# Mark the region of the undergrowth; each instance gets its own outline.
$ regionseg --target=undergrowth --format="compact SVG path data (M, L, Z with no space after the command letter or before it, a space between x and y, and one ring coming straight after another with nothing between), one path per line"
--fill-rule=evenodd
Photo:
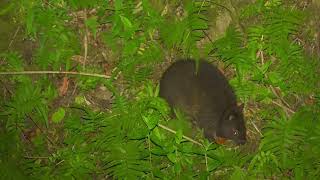
M26 1L17 0L8 2L0 15L9 14L12 22L18 27L22 38L32 42L36 47L32 52L32 60L26 60L18 49L10 48L0 54L0 72L10 72L30 70L61 71L71 71L107 74L109 79L76 75L1 75L0 120L0 173L2 179L199 179L320 179L320 145L319 57L305 53L304 47L300 43L300 34L304 31L305 19L309 15L292 3L281 1L266 1L260 0L237 9L227 11L232 18L231 22L223 36L215 40L211 39L208 33L217 14L212 17L212 11L225 11L231 5L208 1L172 1L168 2L140 0L90 1L78 0ZM220 61L232 75L230 82L234 88L239 100L245 104L245 111L248 139L247 145L237 148L212 143L202 137L201 130L196 133L182 114L172 118L172 113L165 101L158 96L159 90L158 83L153 77L161 63L178 57L204 58L210 61ZM106 108L93 108L86 98L86 93L102 86L112 95L110 105ZM185 137L192 136L194 140Z

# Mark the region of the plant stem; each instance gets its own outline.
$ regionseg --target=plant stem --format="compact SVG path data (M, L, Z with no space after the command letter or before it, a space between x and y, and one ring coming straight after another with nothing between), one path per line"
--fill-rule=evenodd
M110 78L110 76L101 74L86 73L82 72L65 71L64 71L20 71L16 72L0 72L0 75L18 75L35 74L64 74L79 75L95 77L98 77L108 79Z

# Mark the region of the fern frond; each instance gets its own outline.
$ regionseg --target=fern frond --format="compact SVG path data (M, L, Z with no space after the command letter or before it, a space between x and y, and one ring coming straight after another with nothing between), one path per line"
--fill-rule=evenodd
M280 163L280 168L288 168L293 166L295 157L294 154L294 148L296 148L303 143L303 141L306 136L306 130L301 124L300 120L294 119L287 120L283 113L280 119L272 120L268 123L264 129L263 137L262 141L260 145L260 149L265 152L270 152L277 157Z
M263 151L261 151L253 157L249 165L248 170L249 173L247 174L251 174L255 176L253 177L261 177L259 178L266 177L271 177L277 175L281 173L280 169L278 167L280 166L278 158L274 154L269 151L265 152Z
M105 158L108 163L105 164L106 171L112 175L113 176L119 178L124 178L135 179L139 177L143 177L145 173L143 172L147 172L151 170L150 169L148 161L146 160L147 154L142 144L138 142L133 141L130 141L126 142L117 142L119 143L114 142L108 149L110 150L110 153L106 154Z
M6 64L6 65L4 68L2 65L1 70L12 71L22 71L23 69L24 64L21 57L22 56L15 52L10 52L6 53L0 53L0 57L3 58L3 59ZM5 68L7 69L4 69Z
M196 51L192 51L192 49L197 49L196 42L204 37L203 31L208 29L208 25L206 17L202 14L206 9L206 5L202 6L197 1L193 1L186 4L186 8L185 9L186 13L186 17L181 20L177 18L176 20L171 19L166 21L161 25L160 29L160 33L163 40L165 44L168 48L177 47L181 47L185 54L192 54L196 55Z
M29 117L31 118L36 115L35 121L37 122L40 121L40 124L48 125L48 112L47 114L48 109L47 104L44 103L45 101L41 92L40 86L37 85L34 87L30 79L26 79L24 82L20 83L11 101L7 103L6 115L9 116L8 120L7 125L9 129L13 130L17 128L24 128L25 118Z
M214 42L212 51L214 55L215 55L220 59L225 62L229 65L231 64L236 66L237 70L245 70L243 71L250 69L251 71L254 66L255 60L255 56L251 55L251 57L248 50L244 47L243 40L243 38L239 31L238 31L234 28L236 27L230 26L227 30L224 37L219 39Z
M297 121L300 121L300 126L307 130L306 131L303 143L299 145L298 149L295 150L294 156L296 157L294 170L296 178L316 179L320 177L320 160L317 158L313 158L320 156L320 147L318 146L320 142L320 125L319 112L312 111L312 107L303 107L293 118L297 119Z
M289 10L283 7L278 7L280 8L274 8L270 11L269 12L268 10L269 14L265 16L265 21L267 28L267 32L268 36L270 36L272 40L279 40L282 38L286 38L291 34L296 32L298 26L300 25L303 18L302 14L298 11L293 9Z

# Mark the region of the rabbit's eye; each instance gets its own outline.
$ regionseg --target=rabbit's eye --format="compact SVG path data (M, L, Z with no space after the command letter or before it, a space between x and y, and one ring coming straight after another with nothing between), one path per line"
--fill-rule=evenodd
M235 118L235 116L234 115L230 115L228 119L229 121L233 121Z
M239 131L235 129L233 129L233 134L234 136L238 136L239 135Z

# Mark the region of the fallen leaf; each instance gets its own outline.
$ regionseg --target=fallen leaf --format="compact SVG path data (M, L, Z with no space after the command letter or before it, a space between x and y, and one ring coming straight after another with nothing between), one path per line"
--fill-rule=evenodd
M66 95L68 88L69 84L69 80L68 77L64 77L63 80L62 84L59 88L59 96L63 96Z

